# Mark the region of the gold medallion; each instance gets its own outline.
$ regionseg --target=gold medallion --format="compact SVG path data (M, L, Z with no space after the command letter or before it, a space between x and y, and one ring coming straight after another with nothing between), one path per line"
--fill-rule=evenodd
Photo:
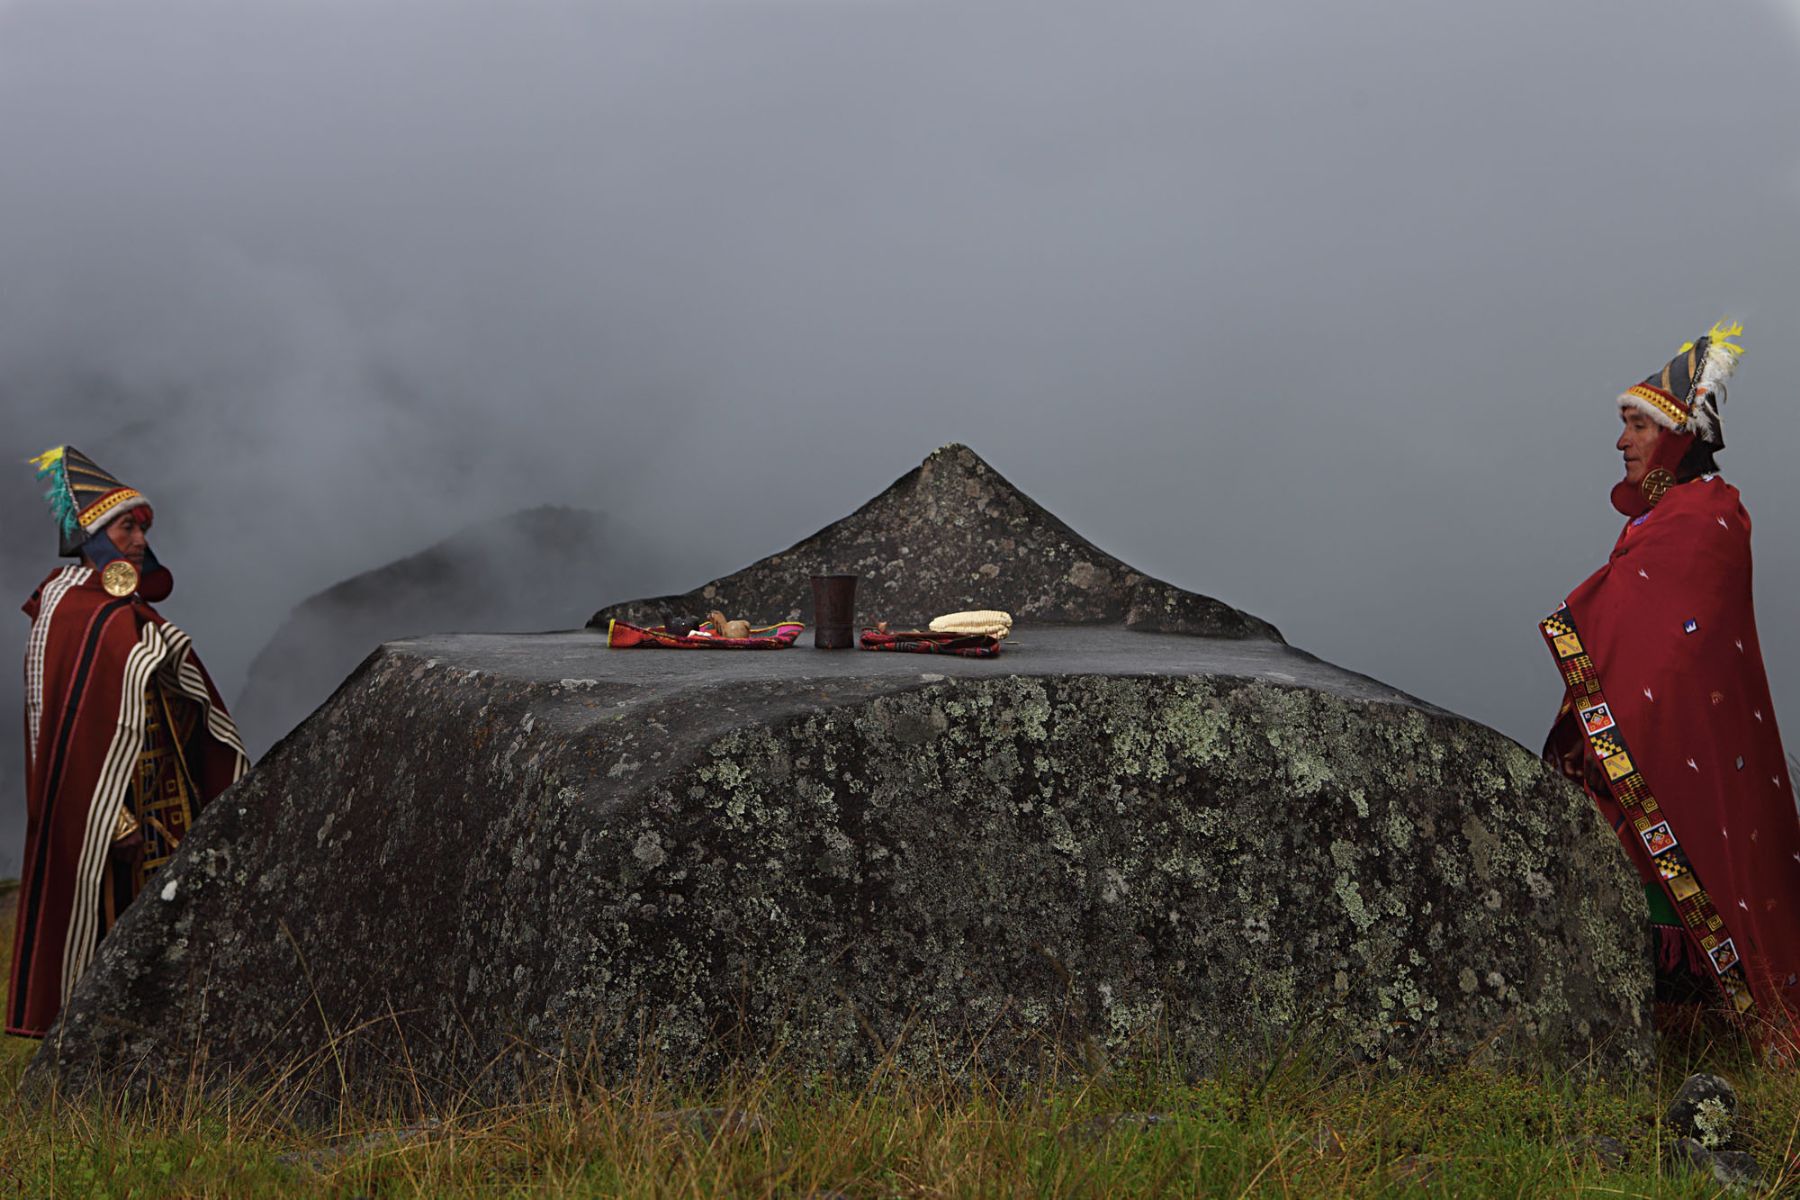
M1648 472L1639 486L1648 503L1653 507L1662 499L1664 495L1676 482L1673 472L1664 467L1657 467Z
M116 597L126 597L135 593L139 586L139 572L130 562L120 559L109 563L102 571L101 580L104 590L110 595Z

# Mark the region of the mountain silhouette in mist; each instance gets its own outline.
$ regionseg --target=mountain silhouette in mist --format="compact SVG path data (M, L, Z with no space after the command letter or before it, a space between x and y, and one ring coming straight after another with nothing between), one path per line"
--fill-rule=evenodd
M254 755L259 754L322 703L365 657L384 641L415 635L464 631L525 632L579 627L585 619L595 593L628 595L657 569L655 546L622 524L592 510L545 505L474 525L424 550L345 580L300 602L255 658L233 712Z

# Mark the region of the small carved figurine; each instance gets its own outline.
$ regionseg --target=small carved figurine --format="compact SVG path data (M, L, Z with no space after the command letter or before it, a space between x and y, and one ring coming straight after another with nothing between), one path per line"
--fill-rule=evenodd
M749 637L751 628L748 620L728 620L722 612L715 610L708 614L716 636L729 639L743 639Z

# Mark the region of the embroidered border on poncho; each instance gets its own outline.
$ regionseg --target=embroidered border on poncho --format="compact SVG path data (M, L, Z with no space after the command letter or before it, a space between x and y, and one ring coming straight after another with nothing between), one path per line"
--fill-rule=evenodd
M1734 938L1698 877L1668 819L1633 760L1625 738L1614 720L1597 671L1566 605L1540 623L1540 628L1555 657L1587 744L1601 766L1610 789L1656 867L1658 878L1688 933L1706 953L1728 1002L1739 1014L1752 1015L1754 1004Z

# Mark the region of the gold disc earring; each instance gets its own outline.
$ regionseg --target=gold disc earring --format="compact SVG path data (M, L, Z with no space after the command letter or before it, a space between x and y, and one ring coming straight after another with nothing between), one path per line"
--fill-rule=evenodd
M111 596L123 598L135 593L139 586L139 572L128 560L113 560L102 570L101 581L104 590Z

